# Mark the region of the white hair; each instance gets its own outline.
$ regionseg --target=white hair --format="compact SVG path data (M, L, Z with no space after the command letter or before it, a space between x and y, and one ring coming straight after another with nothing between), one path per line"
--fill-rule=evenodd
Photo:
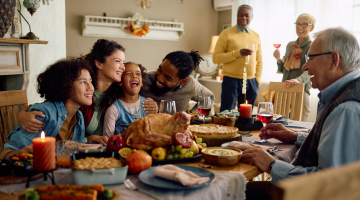
M352 71L360 67L360 49L359 44L356 38L348 31L341 27L334 28L330 28L314 33L314 39L317 38L321 39L323 43L322 52L338 52L341 57L340 61L342 65L342 69L346 72Z
M251 10L251 13L253 13L253 9L250 5L244 4L242 5L241 5L238 7L237 14L241 8L247 8Z

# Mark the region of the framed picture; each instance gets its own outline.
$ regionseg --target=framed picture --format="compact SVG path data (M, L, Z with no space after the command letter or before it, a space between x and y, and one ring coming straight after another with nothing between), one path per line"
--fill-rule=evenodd
M223 30L227 28L231 27L231 23L225 23L227 24L223 24Z

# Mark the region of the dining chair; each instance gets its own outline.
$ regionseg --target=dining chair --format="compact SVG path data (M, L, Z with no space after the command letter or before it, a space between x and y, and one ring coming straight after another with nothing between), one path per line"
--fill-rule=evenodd
M19 111L27 107L27 99L26 90L14 90L12 91L0 91L0 150L3 150L4 145L7 141L7 136L13 131L15 126L19 124L18 117Z
M304 84L302 83L297 84L291 87L286 87L286 86L285 82L270 82L269 85L269 90L268 99L271 99L271 92L273 91L275 92L274 107L274 114L280 114L283 116L287 117L292 120L294 120L301 121L302 117L303 102L304 90Z

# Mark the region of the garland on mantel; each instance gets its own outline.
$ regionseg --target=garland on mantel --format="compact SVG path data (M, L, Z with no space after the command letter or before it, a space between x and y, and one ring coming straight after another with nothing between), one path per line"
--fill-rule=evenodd
M133 35L136 36L140 36L138 37L144 36L148 33L149 29L149 26L145 24L145 25L142 26L142 28L137 28L139 29L136 28L133 22L131 22L129 26L124 29L126 29L130 30Z

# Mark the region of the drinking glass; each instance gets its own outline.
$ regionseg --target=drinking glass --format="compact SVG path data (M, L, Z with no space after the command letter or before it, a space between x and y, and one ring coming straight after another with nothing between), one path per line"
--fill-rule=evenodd
M176 112L176 105L175 101L173 101L161 100L160 104L159 113L166 113L172 115L174 115Z
M273 117L273 103L269 102L259 102L257 115L258 119L262 122L263 126L266 127L267 123L271 121ZM266 135L266 133L264 133L264 139L260 141L263 142L267 142Z
M247 44L247 47L246 48L248 52L253 52L255 48L255 45L253 44ZM249 54L246 58L245 64L248 65L252 64L251 63L250 60L250 56Z
M57 163L59 166L66 167L70 167L70 155L74 153L78 153L79 151L79 143L76 141L64 140L60 140L56 142L56 151Z
M203 116L203 122L205 125L205 119L206 117L209 113L211 109L212 103L212 101L211 96L199 96L198 101L198 110Z

